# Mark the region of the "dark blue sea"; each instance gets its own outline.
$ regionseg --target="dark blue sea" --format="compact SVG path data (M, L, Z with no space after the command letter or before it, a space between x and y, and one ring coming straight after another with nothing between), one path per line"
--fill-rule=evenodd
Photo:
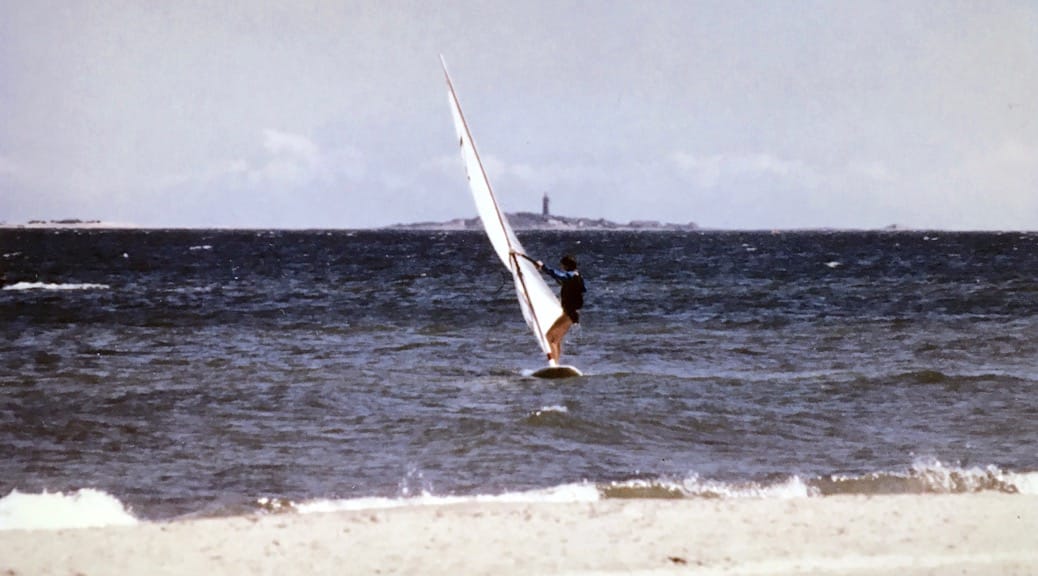
M576 254L589 289L581 324L567 336L564 360L584 370L585 377L545 381L528 375L543 364L543 355L523 322L510 278L481 233L409 231L282 231L5 229L0 238L0 505L16 497L111 498L139 520L484 498L527 499L817 497L847 493L1038 492L1038 233L864 232L519 232L529 253L552 263L563 253Z

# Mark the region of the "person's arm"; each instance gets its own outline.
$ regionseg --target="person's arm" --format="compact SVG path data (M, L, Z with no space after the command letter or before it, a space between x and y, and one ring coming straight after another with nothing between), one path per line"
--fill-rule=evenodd
M576 276L576 272L565 271L556 269L545 265L541 262L538 262L540 269L555 279L560 284L565 281Z
M557 281L561 283L565 280L573 277L576 273L566 271L558 270L544 264L543 261L537 260L521 252L513 251L512 253L528 260L536 266L538 270L542 271L553 277Z

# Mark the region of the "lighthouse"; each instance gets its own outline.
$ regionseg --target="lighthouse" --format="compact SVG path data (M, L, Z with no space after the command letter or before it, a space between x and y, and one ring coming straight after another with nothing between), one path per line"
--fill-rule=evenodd
M546 192L542 199L542 217L549 217L549 198Z

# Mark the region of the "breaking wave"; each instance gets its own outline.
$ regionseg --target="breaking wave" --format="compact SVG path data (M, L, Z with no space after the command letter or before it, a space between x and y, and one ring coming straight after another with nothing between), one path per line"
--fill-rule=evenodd
M470 503L553 503L592 502L604 499L790 499L823 497L843 495L940 494L959 494L985 492L1038 495L1038 472L1016 473L1002 471L994 466L972 468L948 467L936 461L919 461L906 471L869 474L858 476L836 475L807 479L794 475L768 481L726 481L705 479L693 474L681 479L650 479L642 478L600 483L582 482L538 490L520 491L489 495L437 495L427 492L414 496L337 499L316 499L296 503L287 499L265 497L255 500L256 511L268 513L312 513L399 508L413 506L434 506Z
M693 474L681 479L641 478L602 483L580 482L541 489L470 495L438 495L425 491L413 496L403 493L398 497L316 498L297 502L290 499L270 496L253 499L252 505L223 510L214 515L267 514L294 513L303 514L465 504L500 503L567 503L594 502L606 499L792 499L852 495L867 496L901 494L929 495L989 492L1038 495L1038 472L1006 472L994 466L965 468L945 465L936 461L920 461L907 470L859 475L835 475L805 479L795 475L766 481L726 481L705 479ZM139 520L118 498L99 490L83 489L68 493L25 494L15 490L0 500L0 530L66 529L138 524Z
M93 489L81 489L70 493L54 493L28 494L14 490L6 496L0 499L0 530L82 528L137 524L137 519L117 498L105 492Z
M795 475L768 481L724 481L704 479L694 474L682 479L633 479L600 485L600 490L604 498L799 498L844 495L943 494L960 494L986 492L1038 495L1038 472L1006 472L995 466L973 467L948 466L936 460L919 460L906 470L852 475L840 474L804 479Z
M466 496L454 495L440 496L425 492L417 496L396 498L378 497L343 499L317 499L296 503L291 501L274 498L261 498L256 501L258 509L270 512L285 512L316 513L340 511L397 508L412 506L435 506L468 503L555 503L592 502L600 499L600 493L595 485L584 483L562 485L546 489L512 492L489 495L476 495Z

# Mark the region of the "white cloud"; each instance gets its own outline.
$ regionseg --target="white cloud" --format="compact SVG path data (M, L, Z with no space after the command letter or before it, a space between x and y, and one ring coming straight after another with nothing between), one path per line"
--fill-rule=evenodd
M818 178L816 171L800 161L783 159L767 153L743 155L716 155L701 156L682 151L677 151L669 154L668 161L681 177L701 189L714 189L727 179L745 176L760 176L807 185L814 184Z
M298 134L270 129L263 130L263 147L266 156L253 162L238 161L231 166L228 174L241 177L239 184L246 183L251 186L290 190L317 183L327 184L339 181L358 181L364 176L363 158L359 151L351 147L343 147L325 150L306 136Z
M195 173L175 175L164 179L159 188L175 188L179 187L252 189L257 192L292 192L310 186L320 186L355 183L363 179L366 173L365 159L358 149L350 146L342 146L325 149L311 139L299 134L271 129L261 131L260 153L220 163Z
M268 129L263 131L263 147L268 155L259 166L245 168L244 172L250 184L271 185L279 187L293 187L306 184L318 177L320 171L321 153L317 145L304 136Z
M297 134L270 129L264 129L263 134L263 147L273 156L289 156L316 161L320 155L320 148L307 137Z
M142 222L190 223L193 219L199 225L283 226L290 227L323 226L358 226L359 207L371 202L360 191L384 189L385 184L375 176L371 178L365 157L352 145L322 146L318 141L298 133L266 128L258 132L251 146L237 151L241 154L233 159L211 163L208 167L162 178L147 193L155 204L166 207L142 216Z

